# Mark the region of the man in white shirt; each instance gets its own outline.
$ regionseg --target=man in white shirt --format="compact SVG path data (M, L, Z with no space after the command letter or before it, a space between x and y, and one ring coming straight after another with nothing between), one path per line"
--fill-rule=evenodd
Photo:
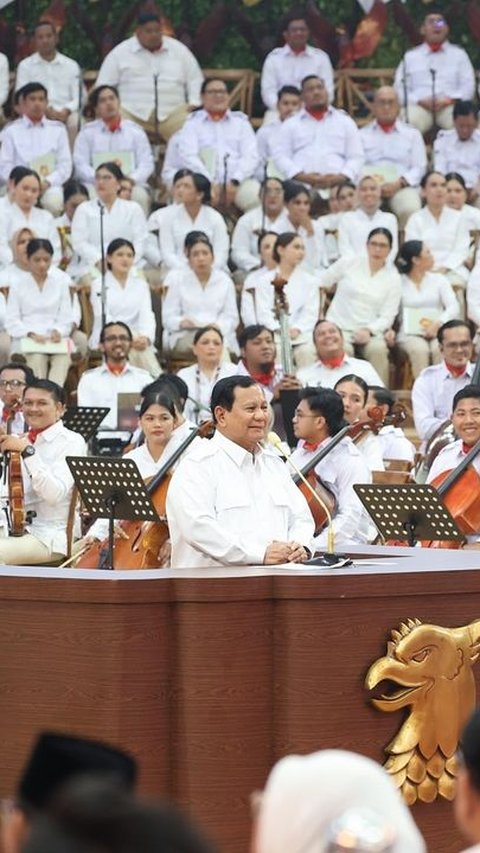
M23 411L22 400L26 386L30 384L35 377L33 371L25 364L13 362L4 365L0 369L0 420L4 430L17 434L24 434L26 426Z
M389 255L389 261L393 263L398 251L398 225L396 216L392 213L381 210L381 188L374 176L366 175L359 182L357 187L358 207L353 211L346 211L340 221L338 232L338 247L340 256L351 254L365 254L368 235L375 228L382 227L388 229L392 235L392 248Z
M454 804L455 817L457 825L462 833L470 842L474 842L474 846L468 848L464 853L479 853L480 849L480 711L477 707L471 716L462 732L457 753L459 764L457 779L457 789Z
M21 453L25 498L25 510L33 514L32 520L27 522L25 534L0 538L0 563L18 565L40 564L60 559L68 553L67 529L74 482L66 462L66 456L86 456L86 443L80 435L65 428L60 420L64 411L64 393L62 388L49 380L35 379L25 390L23 401L24 412L29 425L29 432L23 436L7 435L0 437L0 452L15 451Z
M265 325L256 324L244 327L238 337L241 359L238 364L237 369L238 375L249 375L262 387L268 402L279 400L280 391L285 390L299 389L302 383L294 376L284 374L282 366L276 363L276 348L273 334Z
M356 182L361 172L364 160L364 155L358 129L354 121L345 113L329 105L329 96L324 80L317 76L309 75L302 82L301 92L304 106L300 111L282 124L273 153L274 166L288 179L293 178L317 190L326 191L348 179Z
M388 418L390 421L380 428L378 436L382 449L384 460L397 460L410 463L413 466L416 450L414 445L407 438L402 428L391 422L394 410L395 398L390 390L382 386L370 385L368 394L367 411L372 407L379 407L382 411L384 419Z
M184 124L179 141L178 148L182 167L190 169L194 172L205 175L212 183L212 203L215 207L220 204L227 208L234 204L242 210L248 210L258 204L258 181L254 178L258 165L258 153L255 135L247 115L239 110L234 112L229 109L228 89L224 81L213 77L203 82L201 89L202 109L193 112Z
M376 91L372 108L374 120L360 129L360 136L365 156L364 174L372 175L380 182L382 199L399 219L399 228L403 229L409 216L421 207L419 187L420 181L427 168L427 155L424 141L420 132L399 119L400 107L397 95L393 87L383 86Z
M284 204L284 190L282 181L278 178L270 177L262 185L260 192L260 205L250 210L239 218L233 231L231 247L231 258L236 267L243 272L248 272L260 266L260 258L258 246L260 235L265 231L272 231L278 234L293 230Z
M262 125L257 132L256 136L259 158L259 164L257 170L257 177L263 183L267 176L277 176L277 172L273 163L273 152L277 135L283 122L300 110L301 102L301 95L300 91L297 87L289 85L283 85L278 93L277 104L277 109L278 117Z
M166 140L183 125L189 111L200 104L200 89L203 78L202 72L195 58L188 48L176 39L163 35L161 15L156 12L145 11L138 15L135 34L112 49L103 62L96 81L96 86L113 85L117 87L124 115L140 124L144 130L155 135L159 133Z
M21 61L17 67L15 88L16 92L28 83L41 83L46 87L48 94L48 107L46 113L46 118L63 123L66 127L72 145L78 131L79 113L86 96L86 90L83 84L81 69L77 62L57 51L58 35L54 24L49 21L40 21L34 28L34 42L35 52Z
M114 86L97 86L90 96L91 107L95 110L96 119L86 124L79 133L74 145L73 158L75 176L92 189L95 177L95 169L103 162L118 162L124 175L128 176L133 183L132 199L140 204L147 216L149 211L150 199L147 187L148 181L154 170L154 161L151 147L145 132L138 124L122 117L118 92Z
M152 381L152 376L145 370L133 366L127 361L133 337L130 328L122 322L109 322L103 326L100 337L100 348L104 354L105 360L103 365L83 373L80 380L77 391L77 401L79 406L95 407L100 406L111 408L102 423L102 429L115 429L117 425L117 399L119 393L140 393L142 389Z
M415 426L418 436L424 441L428 440L450 417L453 399L456 393L472 382L474 366L471 362L473 351L473 343L470 327L466 322L459 320L451 320L441 326L436 335L443 358L442 362L424 369L414 383L412 390L412 403Z
M6 184L13 168L21 165L34 169L39 175L41 182L41 204L55 216L59 216L63 209L63 197L62 184L70 177L72 169L72 161L67 133L64 124L46 118L47 104L47 89L40 83L33 82L25 85L18 93L22 116L7 126L2 133L2 143L0 153L0 179Z
M435 170L445 175L451 172L456 172L463 176L469 195L469 199L472 203L478 198L479 192L480 162L480 131L478 127L478 115L477 110L472 101L457 101L453 109L453 120L454 128L450 130L440 130L435 140L434 147L434 166Z
M172 548L172 568L198 568L211 566L248 565L273 565L304 562L308 558L313 532L313 520L304 497L292 481L284 464L274 453L261 446L268 428L268 404L260 387L250 376L231 376L217 382L212 393L212 412L217 431L211 440L203 442L181 461L172 478L167 497L167 512Z
M265 59L261 74L261 93L263 102L269 111L274 111L277 105L278 93L282 86L288 85L300 88L303 79L309 75L315 75L324 80L330 100L333 101L334 93L333 69L329 56L322 50L308 45L309 29L306 20L292 13L287 19L283 37L286 44L282 47L276 48L269 53Z
M313 339L318 359L313 365L300 369L297 375L299 380L303 385L312 387L319 386L332 389L343 376L353 374L362 378L369 385L383 385L380 377L369 361L353 357L345 353L343 335L341 329L332 322L325 319L321 319L316 322L313 332Z
M452 106L457 99L468 100L473 98L475 91L475 73L468 55L464 49L452 44L448 41L449 27L444 15L439 11L431 11L425 15L421 31L425 42L406 53L396 71L395 78L395 88L401 103L406 120L424 134L435 125L448 130L452 125Z

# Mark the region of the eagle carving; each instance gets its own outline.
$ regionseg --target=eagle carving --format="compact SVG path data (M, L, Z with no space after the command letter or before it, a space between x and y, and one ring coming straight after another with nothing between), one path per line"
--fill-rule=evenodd
M452 801L455 794L457 770L456 754L461 730L475 707L476 691L473 668L480 654L480 619L464 627L451 629L422 623L417 619L409 619L391 632L391 640L387 642L387 653L369 668L365 681L366 687L376 693L371 699L373 705L381 711L392 712L409 708L408 716L398 732L385 749L388 756L385 766L409 806L416 801L433 802L438 795Z

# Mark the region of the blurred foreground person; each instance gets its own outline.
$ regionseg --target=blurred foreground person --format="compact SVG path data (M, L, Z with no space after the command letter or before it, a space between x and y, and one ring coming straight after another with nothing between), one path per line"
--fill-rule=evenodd
M455 801L455 815L457 824L462 833L472 842L477 842L464 853L473 853L480 850L480 711L477 709L470 718L462 734L459 753L460 765L457 793Z

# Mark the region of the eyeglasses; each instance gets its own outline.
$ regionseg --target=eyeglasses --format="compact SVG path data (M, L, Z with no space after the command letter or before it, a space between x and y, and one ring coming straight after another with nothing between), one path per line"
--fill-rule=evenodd
M129 342L130 338L126 335L109 335L104 338L104 342L110 343L111 342Z
M465 341L463 342L451 342L443 344L442 345L444 349L453 350L458 349L465 350L469 349L472 345L472 341Z
M315 414L307 414L297 410L295 410L294 413L293 417L296 418L302 419L303 418L314 418L319 416Z
M208 90L204 90L204 94L222 95L227 94L228 94L228 90L226 89L212 89Z
M12 388L18 388L22 387L26 385L26 381L16 380L1 380L0 378L0 388L4 388L8 386Z

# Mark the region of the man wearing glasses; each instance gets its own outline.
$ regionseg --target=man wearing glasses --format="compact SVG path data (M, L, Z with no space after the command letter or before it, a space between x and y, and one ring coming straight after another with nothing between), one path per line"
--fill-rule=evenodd
M0 370L0 411L1 427L0 432L6 432L8 426L8 431L15 434L23 434L26 429L22 406L22 400L25 388L34 378L34 373L28 366L20 363L12 362L3 366Z
M413 385L412 394L413 412L416 430L420 438L425 442L451 417L453 399L456 393L472 383L474 366L471 362L473 351L473 342L470 327L466 322L459 320L450 320L440 327L437 334L440 349L443 359L440 363L428 367L421 372Z

